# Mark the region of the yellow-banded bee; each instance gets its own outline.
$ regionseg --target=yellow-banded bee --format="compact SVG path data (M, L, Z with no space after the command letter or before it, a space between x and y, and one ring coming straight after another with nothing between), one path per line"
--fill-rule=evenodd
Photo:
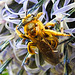
M28 43L28 47L27 47L29 54L33 55L36 54L36 49L38 48L46 61L53 65L55 65L59 63L61 59L61 53L60 53L57 51L56 50L58 43L58 38L54 36L71 36L69 34L61 33L62 32L57 32L53 30L48 29L47 27L50 26L55 26L55 24L50 22L49 21L46 25L42 25L44 24L39 20L37 19L44 13L41 12L39 13L35 16L31 15L33 14L28 14L22 21L24 29L25 34L22 34L18 29L18 24L16 27L16 32L19 36L20 37L26 39L27 39L27 38L31 40L32 41Z

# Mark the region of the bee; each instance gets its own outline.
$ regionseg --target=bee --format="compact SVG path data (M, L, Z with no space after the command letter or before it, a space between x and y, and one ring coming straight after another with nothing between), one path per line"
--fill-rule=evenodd
M54 65L58 64L61 60L62 59L61 54L62 53L60 53L56 50L58 43L58 38L55 36L70 36L70 34L60 33L62 32L57 32L48 28L48 26L55 26L55 24L50 22L49 21L46 25L42 25L44 24L39 20L39 17L44 13L42 12L39 13L35 16L31 14L29 14L23 19L22 20L23 25L22 25L24 29L25 34L24 34L19 30L19 26L17 24L16 28L15 32L16 30L16 32L19 36L20 37L24 39L28 39L27 38L31 40L32 41L28 43L27 49L29 54L32 55L36 54L36 49L38 48L46 61L51 64Z

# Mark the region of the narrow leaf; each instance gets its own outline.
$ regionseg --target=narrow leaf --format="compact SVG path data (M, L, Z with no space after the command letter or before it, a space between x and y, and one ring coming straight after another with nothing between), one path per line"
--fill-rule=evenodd
M0 52L1 52L9 45L9 41L5 41L1 46L0 44Z
M5 63L0 66L0 75L8 65L12 60L14 58L10 58L8 59L7 59Z

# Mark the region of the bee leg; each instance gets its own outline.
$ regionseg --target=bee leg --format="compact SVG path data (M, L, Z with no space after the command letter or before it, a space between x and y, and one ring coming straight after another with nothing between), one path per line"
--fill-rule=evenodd
M47 33L50 33L54 36L72 36L70 34L66 34L64 33L58 32L51 30L45 29L46 34Z
M27 57L25 61L25 64L28 65L30 57Z
M55 23L49 22L44 26L50 26L54 27L55 25Z
M43 13L44 12L41 12L37 14L35 18L34 16L34 19L38 19Z
M48 37L49 42L51 45L54 51L55 49L55 52L58 44L58 39L57 38L53 36L54 37Z
M29 60L31 57L33 55L37 53L35 50L37 50L37 48L33 42L29 42L28 44L27 51L28 49L28 53L27 58L26 56L24 62L25 60L25 64L28 64Z
M30 17L31 15L32 14L28 14L23 20L22 18L22 23L24 23L26 19Z
M49 26L54 27L55 25L55 23L49 22L45 25L46 30L47 29L51 29L50 28Z
M27 37L20 31L19 31L17 27L19 26L17 24L16 29L15 31L19 37L26 39Z
M27 53L22 63L22 67L24 65L28 65L29 63L29 59L30 59L32 55L28 53Z
M29 54L33 55L37 53L36 50L38 49L33 42L29 42L28 45L27 49L28 49Z

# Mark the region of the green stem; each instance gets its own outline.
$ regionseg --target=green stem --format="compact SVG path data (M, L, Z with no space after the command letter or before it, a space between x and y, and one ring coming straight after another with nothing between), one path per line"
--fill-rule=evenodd
M6 62L0 66L0 75L8 65L12 60L14 58L8 58L10 59L6 60Z
M17 75L23 75L24 71L24 68L22 66Z
M43 4L45 0L40 0L39 2L32 7L30 11L27 12L27 14L31 13Z
M1 52L10 44L9 41L5 41L0 47L0 52Z

